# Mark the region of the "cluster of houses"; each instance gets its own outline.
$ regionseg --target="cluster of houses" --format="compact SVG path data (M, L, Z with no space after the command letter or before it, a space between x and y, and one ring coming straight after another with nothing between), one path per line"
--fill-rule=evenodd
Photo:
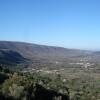
M25 73L30 72L30 73L37 72L37 73L41 72L49 74L60 74L60 71L64 71L64 69L56 70L49 70L37 69L31 68L27 68L27 71L26 69L21 72Z
M87 58L82 58L84 59L80 59L79 62L71 63L68 64L73 65L79 65L84 68L94 67L92 66L96 65L94 63L90 63Z

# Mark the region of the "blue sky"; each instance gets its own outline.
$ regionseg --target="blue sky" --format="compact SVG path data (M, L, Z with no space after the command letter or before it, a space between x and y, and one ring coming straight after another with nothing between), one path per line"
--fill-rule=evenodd
M100 50L100 0L0 0L0 40L17 41L21 41L34 43L48 45L60 46L68 48L88 49L95 50Z

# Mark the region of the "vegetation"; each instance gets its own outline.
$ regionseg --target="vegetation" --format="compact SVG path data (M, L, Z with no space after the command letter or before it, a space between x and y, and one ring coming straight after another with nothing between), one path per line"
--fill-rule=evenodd
M1 66L0 68L0 99L3 100L100 100L100 80L96 81L93 77L87 76L84 75L79 78L75 78L71 79L70 80L66 78L66 79L60 75L59 74L54 76L49 76L38 73L31 73L33 74L28 73L14 72L7 70L9 69L3 69Z
M0 98L2 98L2 100L9 100L7 99L12 100L55 100L53 99L58 100L59 98L63 98L60 100L69 100L68 88L67 87L63 87L63 86L60 80L56 79L58 80L54 82L54 80L53 80L48 77L40 76L40 75L35 73L33 74L24 74L16 72L11 72L7 73L3 71L5 70L1 70L2 76L0 76L0 79L2 79L2 81L0 85ZM62 89L66 92L63 93L58 90ZM58 84L55 83L58 81Z

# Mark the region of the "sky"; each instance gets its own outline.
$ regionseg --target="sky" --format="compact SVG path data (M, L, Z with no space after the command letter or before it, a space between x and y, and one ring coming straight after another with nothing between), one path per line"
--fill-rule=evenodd
M83 49L94 50L100 50L100 0L0 0L0 40L13 41L19 41L33 43L46 45L59 46L69 48Z

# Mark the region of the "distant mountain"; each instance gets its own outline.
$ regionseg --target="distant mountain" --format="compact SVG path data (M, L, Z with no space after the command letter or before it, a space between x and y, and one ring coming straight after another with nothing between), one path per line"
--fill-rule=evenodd
M71 57L76 56L78 56L83 55L88 53L85 51L74 49L69 49L60 47L48 46L33 44L29 43L17 42L1 41L0 42L0 50L9 50L17 52L21 55L26 58L32 59L36 58L47 59L59 59Z
M96 55L100 54L100 51L96 51L94 52L92 53Z
M41 45L29 43L17 42L4 41L0 41L0 64L4 64L9 65L13 64L17 64L20 65L16 67L23 69L22 70L25 68L25 69L30 68L34 68L38 69L43 68L56 69L63 68L67 68L67 71L69 68L73 69L73 66L75 67L78 72L79 68L77 69L77 66L73 63L85 63L89 64L90 63L94 64L100 64L100 52L87 51L83 50L73 49L64 48L60 47L50 46ZM81 68L79 65L80 69L81 69ZM71 65L73 64L74 64L75 65ZM95 67L98 68L100 67ZM98 65L94 65L96 66Z

